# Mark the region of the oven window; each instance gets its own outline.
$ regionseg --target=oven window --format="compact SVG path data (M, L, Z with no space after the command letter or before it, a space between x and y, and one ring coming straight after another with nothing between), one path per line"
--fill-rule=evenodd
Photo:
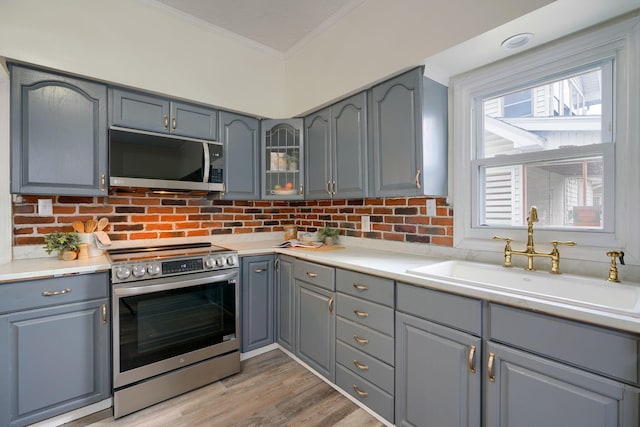
M227 282L218 282L209 284L133 296L119 298L120 346L120 371L122 372L213 345L235 338L236 315L235 310L235 284Z

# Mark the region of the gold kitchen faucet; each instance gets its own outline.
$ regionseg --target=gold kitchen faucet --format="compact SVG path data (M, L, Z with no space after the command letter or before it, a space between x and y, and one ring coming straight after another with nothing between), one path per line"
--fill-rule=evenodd
M537 207L531 206L527 220L527 232L528 236L526 249L522 251L512 250L511 245L512 239L504 237L494 236L493 240L502 240L506 241L504 252L504 259L505 257L504 267L512 267L512 255L522 255L527 257L527 265L524 270L534 271L533 260L536 257L545 257L551 259L551 273L556 274L560 274L560 253L558 249L558 245L575 246L577 242L569 241L559 241L555 240L551 241L552 249L550 253L536 252L534 242L533 234L534 232L533 223L538 221Z

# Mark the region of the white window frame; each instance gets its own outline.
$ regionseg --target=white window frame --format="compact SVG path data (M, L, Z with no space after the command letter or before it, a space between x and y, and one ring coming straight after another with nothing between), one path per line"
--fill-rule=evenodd
M505 244L491 240L494 235L508 236L519 242L526 241L526 227L480 227L473 224L478 204L474 187L474 138L479 134L474 124L478 100L522 85L545 80L556 74L560 74L610 58L614 58L613 77L613 121L614 154L609 157L615 162L613 183L605 191L613 192L615 201L613 223L603 230L592 231L557 229L535 229L535 244L542 244L551 240L576 241L578 246L563 251L563 258L582 260L606 261L605 250L624 249L626 263L640 266L640 119L640 17L634 16L611 24L598 26L453 78L449 89L453 119L450 126L450 197L454 210L454 247L464 249L501 252ZM612 118L602 116L602 124L612 122Z

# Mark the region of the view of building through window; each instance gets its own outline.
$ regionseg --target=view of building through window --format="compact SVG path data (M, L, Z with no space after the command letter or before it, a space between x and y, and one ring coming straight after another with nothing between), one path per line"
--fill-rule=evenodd
M610 137L603 137L603 92L603 86L612 82L603 82L603 70L609 63L552 81L482 100L482 140L476 144L476 161L480 207L479 224L493 226L520 226L525 224L528 209L532 204L538 207L540 226L603 228L603 206L604 154L587 147L611 142Z

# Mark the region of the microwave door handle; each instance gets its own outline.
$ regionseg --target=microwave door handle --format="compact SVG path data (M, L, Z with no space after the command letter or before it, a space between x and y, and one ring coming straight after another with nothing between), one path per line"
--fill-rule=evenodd
M209 144L205 142L202 142L203 146L204 158L204 160L203 182L208 183L209 181L210 163L210 157Z

